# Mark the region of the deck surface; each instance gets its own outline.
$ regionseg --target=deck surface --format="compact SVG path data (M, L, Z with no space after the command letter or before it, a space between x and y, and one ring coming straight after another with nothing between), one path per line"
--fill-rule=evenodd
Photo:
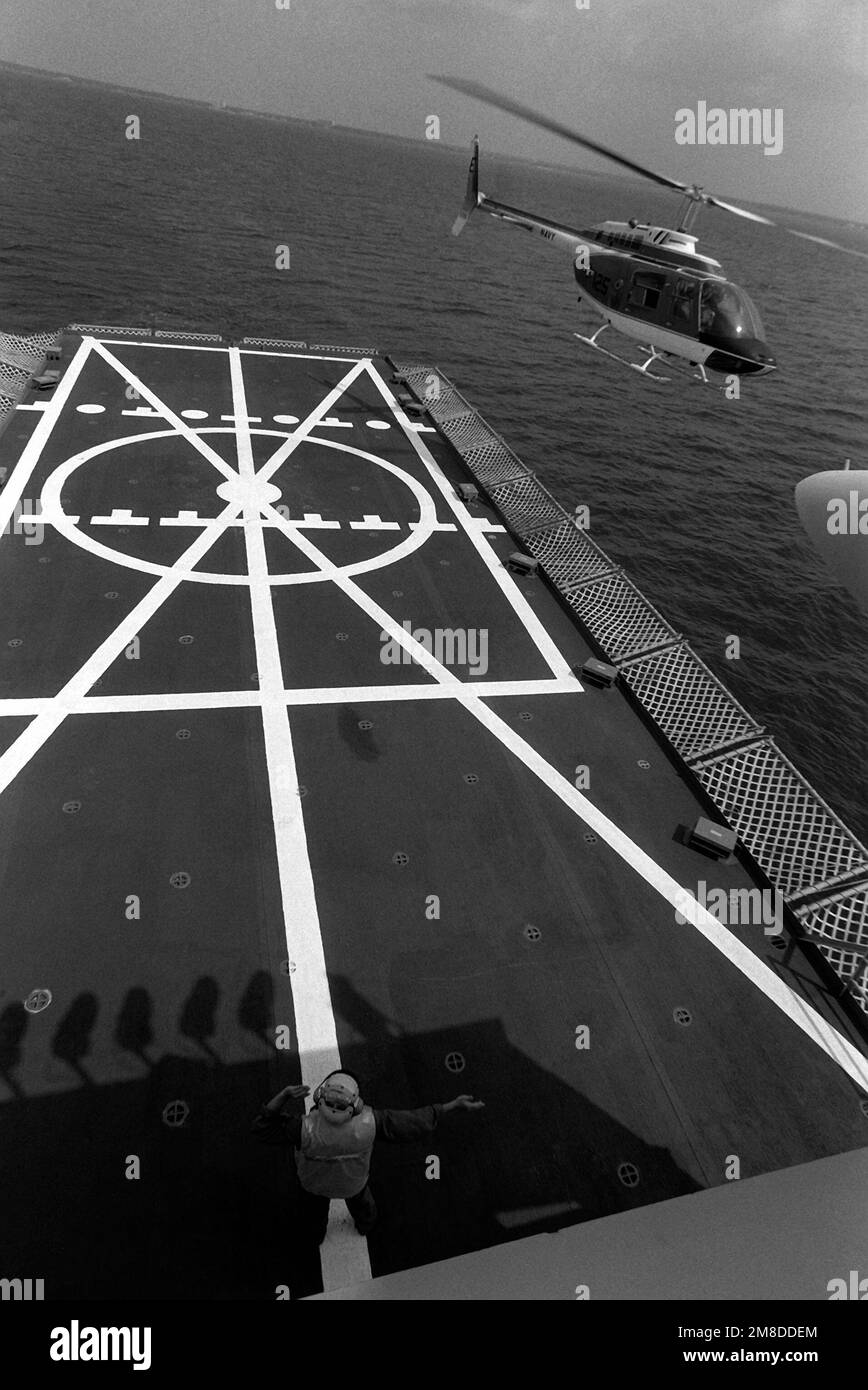
M0 997L0 1181L4 1195L4 1276L45 1278L47 1297L265 1298L327 1290L715 1186L780 1169L865 1146L866 1049L797 946L781 952L764 922L675 921L677 890L752 888L744 866L701 858L677 834L704 812L687 782L619 690L584 689L570 669L592 653L544 581L516 576L503 565L515 545L488 506L459 502L453 486L467 475L444 439L397 407L386 363L337 352L323 354L67 337L63 379L52 398L29 398L0 441L0 520L0 878L4 967ZM255 1144L249 1126L261 1102L290 1081L313 1085L341 1062L360 1074L370 1104L407 1109L468 1091L486 1102L483 1113L448 1117L427 1142L377 1147L371 1176L381 1221L365 1242L335 1203L322 1261L297 1241L289 1155ZM410 633L474 632L467 654ZM22 1007L36 989L52 991L40 1013ZM42 508L45 535L24 520Z

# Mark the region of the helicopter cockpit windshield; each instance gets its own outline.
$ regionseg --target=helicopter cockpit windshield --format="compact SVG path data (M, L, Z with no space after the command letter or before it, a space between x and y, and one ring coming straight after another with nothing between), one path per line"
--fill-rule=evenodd
M728 339L749 339L764 340L764 329L758 311L746 292L729 282L707 281L701 286L700 309L700 332Z

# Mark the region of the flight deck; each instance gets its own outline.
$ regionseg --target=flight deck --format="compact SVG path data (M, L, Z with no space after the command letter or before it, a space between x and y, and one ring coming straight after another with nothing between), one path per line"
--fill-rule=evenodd
M696 747L690 768L641 708L627 672L610 688L588 681L581 667L602 650L516 529L501 482L461 492L473 476L410 372L374 350L105 328L63 333L57 385L24 395L0 441L0 885L4 966L0 999L0 1100L4 1275L45 1279L45 1298L270 1299L329 1291L856 1150L868 1144L868 1050L862 1012L797 924L865 894L865 851L842 830L819 890L790 865L783 906L760 850L750 853L749 813L720 814L720 749ZM290 1152L257 1145L250 1128L260 1104L292 1081L313 1086L339 1064L359 1074L364 1099L378 1108L412 1108L466 1093L485 1101L483 1112L446 1117L429 1140L376 1147L371 1180L381 1219L363 1239L336 1200L321 1251L298 1242ZM739 851L719 858L699 852L689 833L701 817L739 828ZM730 759L769 760L768 741L742 710ZM672 664L685 658L671 628L649 646ZM711 895L776 911L714 914Z

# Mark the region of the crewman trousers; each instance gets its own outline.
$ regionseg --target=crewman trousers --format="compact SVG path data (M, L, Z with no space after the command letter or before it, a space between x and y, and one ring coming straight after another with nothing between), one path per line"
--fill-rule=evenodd
M321 1245L325 1237L328 1225L330 1201L334 1199L308 1192L299 1185L299 1209L300 1219L306 1236ZM377 1210L375 1201L368 1184L359 1194L344 1199L348 1209L360 1234L365 1235L371 1230L377 1220Z

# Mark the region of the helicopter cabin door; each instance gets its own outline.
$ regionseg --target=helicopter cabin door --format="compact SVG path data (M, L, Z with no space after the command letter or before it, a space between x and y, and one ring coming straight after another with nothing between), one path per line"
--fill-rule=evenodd
M694 335L698 332L699 322L699 286L697 280L678 277L675 281L667 323L674 329L683 333Z
M664 323L668 317L665 308L665 302L668 297L663 294L667 284L666 274L641 269L634 271L631 280L625 310L628 315L651 323Z

